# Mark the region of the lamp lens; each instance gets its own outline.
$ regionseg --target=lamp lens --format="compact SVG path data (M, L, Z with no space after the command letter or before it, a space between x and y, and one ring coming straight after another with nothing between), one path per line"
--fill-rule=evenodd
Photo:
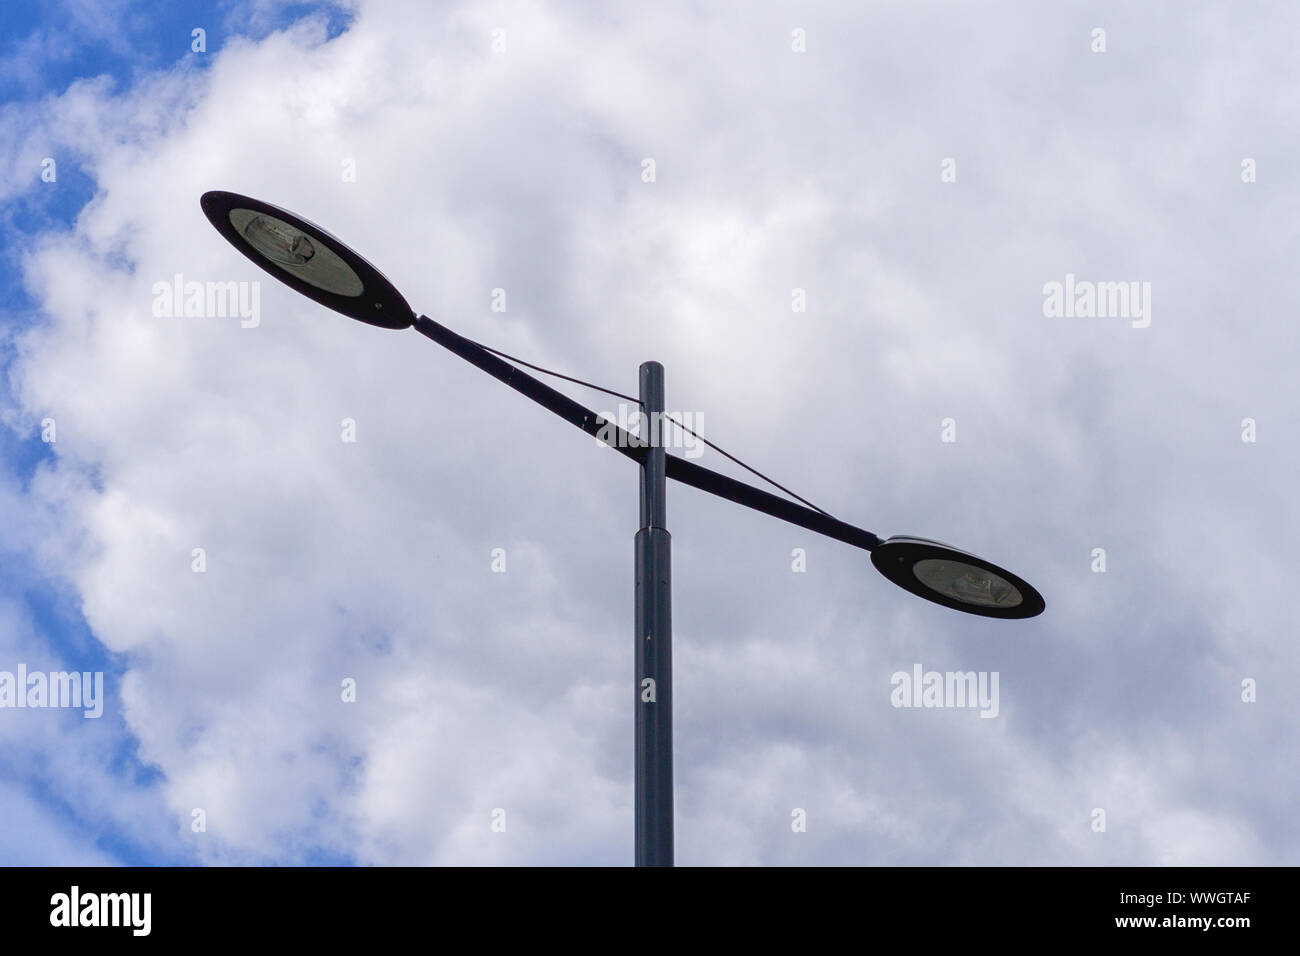
M274 261L285 265L303 265L315 255L315 247L306 235L286 224L259 214L251 219L244 228L243 235L255 249Z
M969 604L987 607L1010 608L1022 603L1022 596L1016 587L999 576L980 567L946 559L924 559L914 564L913 571L918 580L931 589L950 598Z
M363 293L365 287L356 272L321 239L315 240L295 226L267 213L236 207L229 211L229 220L241 237L261 256L285 272L317 288L336 295L356 297Z

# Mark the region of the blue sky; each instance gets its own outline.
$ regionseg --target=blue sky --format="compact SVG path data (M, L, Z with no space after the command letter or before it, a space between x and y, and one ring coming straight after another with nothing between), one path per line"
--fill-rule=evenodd
M331 36L345 28L348 16L333 3L276 3L250 23L246 4L229 0L132 0L126 3L47 2L43 0L14 0L6 4L0 36L0 109L28 109L80 80L108 77L117 90L129 89L144 74L177 69L202 71L231 35L232 25L238 23L240 36L261 37L313 12L326 18ZM95 193L96 183L76 161L59 159L57 183L22 188L0 206L5 268L0 273L0 298L6 331L0 339L0 381L7 396L14 335L39 319L39 307L24 286L20 259L37 235L73 229L78 215ZM127 667L123 658L104 649L77 610L77 595L62 581L43 577L32 568L27 555L10 550L0 539L0 597L12 603L54 659L78 669L104 672L112 695ZM0 764L0 772L33 802L48 810L51 823L64 830L73 842L102 852L106 860L128 865L170 865L195 862L195 855L182 847L143 847L107 820L87 818L72 795L61 792L41 775L39 763L12 758ZM158 784L159 770L138 758L136 738L122 720L109 717L104 744L104 772L145 793ZM7 480L24 489L36 470L54 457L38 430L0 428L0 464ZM48 860L39 841L20 848L4 840L5 863L44 863ZM194 28L205 29L206 55L192 51ZM317 854L315 861L345 862L341 855ZM121 707L108 704L107 714L120 714ZM67 720L76 731L76 715Z
M679 862L707 864L968 863L1295 863L1300 769L1280 759L1300 729L1289 544L1297 513L1295 259L1296 9L1264 3L1248 18L1211 3L607 5L356 0L335 4L50 0L7 4L0 42L0 668L104 670L105 714L0 709L0 861L34 863L627 863L631 837L631 554L636 482L625 463L417 336L352 324L271 282L215 235L197 205L206 188L254 194L320 223L380 265L417 309L507 352L630 393L640 361L666 364L669 407L696 415L702 433L843 519L874 531L949 540L1020 573L1045 593L1048 613L1025 623L979 620L918 601L879 578L864 553L672 487ZM998 716L896 707L891 677L915 668L1000 674ZM1052 315L1045 289L1066 280L1149 284L1149 317ZM258 292L256 321L159 313L175 277Z

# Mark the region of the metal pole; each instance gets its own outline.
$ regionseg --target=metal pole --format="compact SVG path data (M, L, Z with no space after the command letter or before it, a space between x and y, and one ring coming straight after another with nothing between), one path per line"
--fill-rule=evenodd
M664 368L659 362L645 362L640 367L640 398L644 415L641 437L650 442L641 470L640 491L641 526L635 537L636 607L635 696L635 860L636 866L672 866L674 861L673 820L673 772L670 562L670 536L666 528L666 464L661 417L664 410Z

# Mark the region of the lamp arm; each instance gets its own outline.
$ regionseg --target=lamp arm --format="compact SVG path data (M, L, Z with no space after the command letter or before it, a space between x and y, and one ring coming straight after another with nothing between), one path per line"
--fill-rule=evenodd
M582 430L608 444L617 451L639 463L645 459L645 445L642 440L560 392L546 385L517 367L499 358L477 343L465 338L422 314L413 323L416 330Z
M413 322L416 330L639 464L645 461L647 443L584 406L488 351L482 346L421 315ZM874 534L719 473L669 453L666 457L666 477L803 528L868 551L874 549L883 540Z
M865 550L870 551L883 541L875 534L848 524L818 511L800 505L674 455L668 453L666 465L667 477L784 521Z

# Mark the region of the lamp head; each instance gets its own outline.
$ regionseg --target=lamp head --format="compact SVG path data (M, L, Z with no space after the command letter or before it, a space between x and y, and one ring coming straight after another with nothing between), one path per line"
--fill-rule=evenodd
M411 326L416 316L396 288L369 262L319 226L268 203L227 191L208 191L201 198L201 206L209 221L237 250L274 277L324 306L368 324L389 329L403 329Z
M1021 578L983 559L940 542L915 537L893 536L871 551L872 564L889 580L916 595L946 607L978 615L1008 619L1027 618L1042 614L1046 602L1035 589Z

